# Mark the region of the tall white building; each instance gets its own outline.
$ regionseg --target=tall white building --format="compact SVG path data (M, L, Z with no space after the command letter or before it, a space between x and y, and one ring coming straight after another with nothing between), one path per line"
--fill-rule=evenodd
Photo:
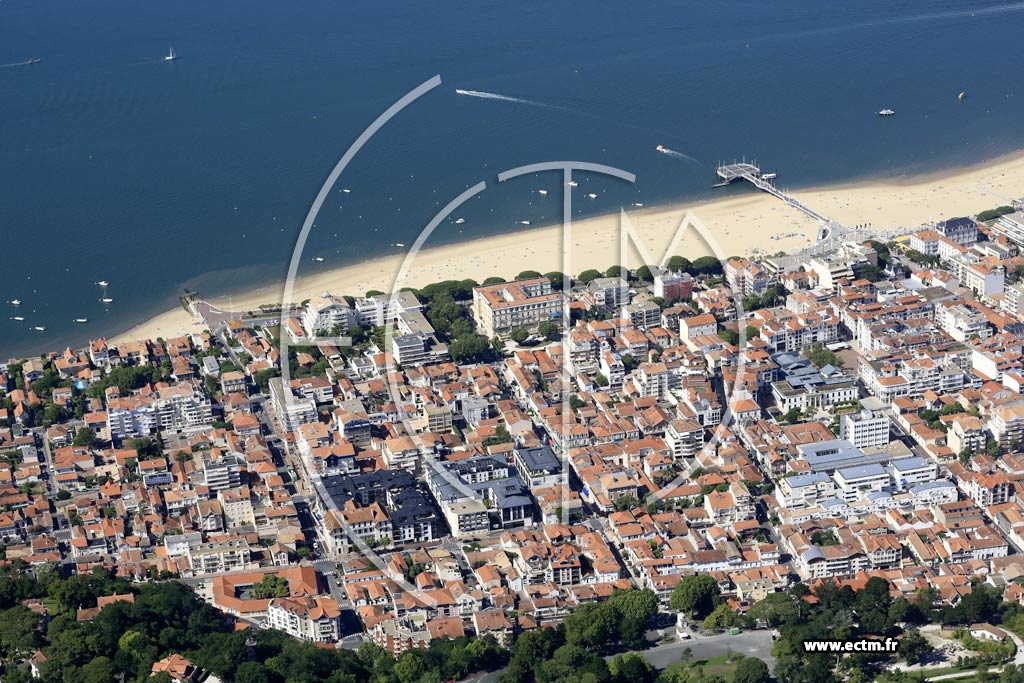
M316 336L321 333L329 333L337 327L340 334L347 333L354 317L352 309L345 299L326 293L307 302L302 321L305 332L310 336Z
M840 419L840 438L851 442L858 448L882 447L888 444L890 440L889 423L889 418L882 414L877 414L867 410L862 410L858 412L843 414Z

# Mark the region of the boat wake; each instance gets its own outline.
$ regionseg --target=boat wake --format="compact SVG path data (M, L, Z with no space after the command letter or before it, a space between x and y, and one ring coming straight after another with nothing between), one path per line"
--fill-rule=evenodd
M0 65L0 68L11 68L25 66L33 65L38 63L42 60L36 59L30 59L25 61L13 63L4 64Z
M529 105L547 108L554 108L553 106L540 102L523 98L508 96L490 92L469 90L459 89L455 89L456 94L485 99L502 101Z
M668 156L699 165L702 165L700 161L693 157L683 153L659 145L657 148L658 151Z

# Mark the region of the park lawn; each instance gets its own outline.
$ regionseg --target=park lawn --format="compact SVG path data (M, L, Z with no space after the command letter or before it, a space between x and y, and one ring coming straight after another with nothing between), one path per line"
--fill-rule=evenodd
M735 673L736 667L741 655L723 655L719 656L690 662L690 668L702 668L706 675L714 674L723 677L727 683L731 683Z

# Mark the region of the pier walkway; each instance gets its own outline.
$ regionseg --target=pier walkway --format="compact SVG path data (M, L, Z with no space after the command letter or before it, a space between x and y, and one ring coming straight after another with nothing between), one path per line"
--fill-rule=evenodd
M748 181L757 188L775 197L818 222L819 226L816 241L798 253L806 255L822 254L836 249L844 242L850 240L862 241L873 238L888 241L911 230L903 228L889 229L868 228L860 226L852 227L844 225L820 213L774 185L771 181L775 177L775 173L763 173L756 163L744 161L718 165L716 175L722 180L713 187L726 186L738 180Z

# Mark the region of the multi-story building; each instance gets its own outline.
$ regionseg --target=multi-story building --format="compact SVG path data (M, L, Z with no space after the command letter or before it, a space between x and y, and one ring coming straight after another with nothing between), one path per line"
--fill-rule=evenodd
M653 295L668 300L672 300L688 298L692 295L694 282L692 277L686 273L676 273L669 271L660 271L654 275Z
M700 451L704 444L704 431L701 424L695 420L677 419L671 421L666 429L665 440L672 450L673 457L676 461L695 457Z
M1024 211L1017 211L1017 212L999 217L991 226L997 232L1005 236L1017 245L1024 246Z
M309 642L326 643L334 643L341 639L341 612L337 603L334 599L322 596L307 596L301 596L271 599L267 611L267 626L285 632L295 638Z
M454 535L461 536L485 533L492 529L522 526L532 519L533 499L515 471L511 469L505 460L489 456L476 456L465 460L445 461L430 461L425 465L428 487L443 512Z
M561 484L563 473L562 464L551 448L545 445L514 448L514 464L522 480L530 490Z
M558 321L562 315L563 298L560 292L554 292L550 282L546 277L535 278L478 287L473 289L473 315L478 327L479 333L489 338L510 332L516 329L534 329L543 321Z
M857 412L843 414L840 418L840 438L849 441L858 448L866 448L884 446L890 442L890 420L886 415L868 410L862 410Z
M411 291L403 290L392 295L388 294L380 294L369 297L356 299L354 310L355 322L364 327L380 327L396 321L401 313L417 310L422 310L423 306Z
M623 310L631 323L638 328L645 330L660 326L661 318L661 309L657 304L652 301L647 301L625 305Z
M232 489L238 487L241 482L240 475L245 463L244 458L241 454L225 453L215 450L204 454L201 459L199 471L202 478L202 483L214 493L224 489Z
M321 296L314 298L307 302L302 320L303 328L308 336L314 337L323 333L331 333L336 330L339 335L347 333L355 316L351 307L345 299L325 292Z
M316 403L312 398L303 398L294 387L285 386L282 378L270 378L269 385L271 404L286 430L293 431L300 425L317 421Z
M851 503L864 497L870 493L887 489L891 483L889 474L884 467L878 464L870 464L860 466L838 469L833 475L839 490L840 495L845 502Z
M726 281L732 291L739 296L759 296L765 293L776 281L774 274L761 265L744 258L734 258L727 261L724 269Z
M1010 446L1011 442L1019 444L1024 443L1024 405L1014 404L1016 405L1001 405L994 408L988 423L988 427L994 439L998 441L1004 448Z
M711 335L716 333L718 325L716 318L710 314L703 314L698 316L684 317L680 318L679 322L680 326L680 339L687 340L703 336Z
M823 500L833 497L835 493L835 484L830 476L823 472L786 476L779 480L775 494L778 501L781 506L788 509L802 509L816 506Z
M256 568L257 563L253 561L248 542L244 539L236 539L205 543L189 548L187 552L191 569L195 575L224 573L239 570Z
M159 388L155 394L110 398L107 407L108 424L112 438L120 440L150 435L158 431L171 431L207 427L212 421L212 405L197 385L191 382L183 382L176 385Z
M595 278L587 286L586 296L594 306L605 309L617 309L629 302L629 288L627 282L621 278Z

